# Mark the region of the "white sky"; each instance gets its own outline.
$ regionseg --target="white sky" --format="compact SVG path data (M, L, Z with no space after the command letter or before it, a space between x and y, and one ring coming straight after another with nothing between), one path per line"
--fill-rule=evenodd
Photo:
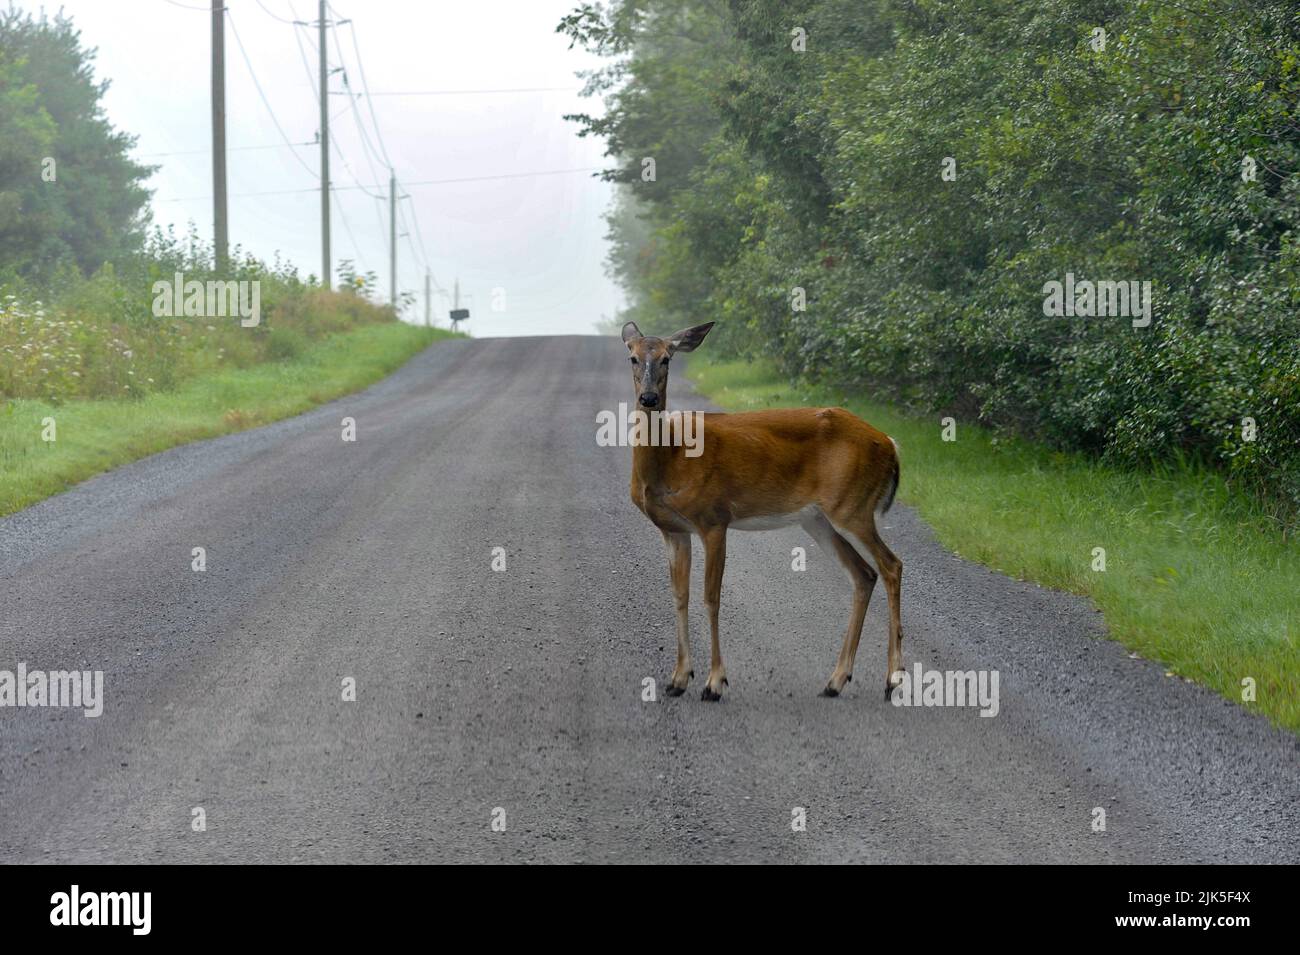
M580 98L575 72L598 64L553 29L578 0L332 0L337 17L352 19L370 92L495 90L560 86L561 91L374 97L380 132L400 182L604 167L603 142L579 138L563 113L600 111L599 101ZM408 187L407 223L414 211L436 282L449 291L459 275L462 303L473 311L466 329L476 336L585 333L622 306L622 293L604 274L605 222L612 187L581 171L554 175ZM317 75L316 30L275 20L316 20L317 0L227 0L226 90L230 240L269 262L276 251L306 274L320 270L319 146L287 149L254 85L233 32L238 31L256 75L289 142L308 143L315 139L320 111L312 87ZM210 14L201 0L66 0L61 7L80 29L84 45L97 48L95 77L112 81L103 104L114 127L139 136L135 156L161 167L152 180L154 221L183 233L191 219L204 237L211 238ZM350 258L377 274L386 301L389 275L387 173L365 150L346 96L331 95L331 132L352 172L331 152L331 179L336 187L380 184L381 202L354 188L333 195L332 261ZM415 234L398 244L398 287L419 296L407 319L423 320L423 272ZM349 80L358 93L362 87L350 24L336 29ZM434 323L447 326L448 301L434 293ZM374 142L366 100L358 98L356 108ZM493 289L504 290L504 311L492 311ZM328 45L331 67L339 64L333 36ZM279 190L312 190L283 195L245 196ZM329 88L343 91L342 76L335 73Z

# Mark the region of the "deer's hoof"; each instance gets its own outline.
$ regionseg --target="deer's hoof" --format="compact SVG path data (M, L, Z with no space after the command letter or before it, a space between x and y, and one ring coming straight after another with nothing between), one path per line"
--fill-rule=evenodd
M707 684L703 689L700 700L712 702L720 701L722 697L720 693L713 691Z
M666 695L673 697L678 697L684 694L685 690L685 687L679 687L670 683L665 690Z
M834 698L840 695L839 691L829 684L821 691L821 697Z

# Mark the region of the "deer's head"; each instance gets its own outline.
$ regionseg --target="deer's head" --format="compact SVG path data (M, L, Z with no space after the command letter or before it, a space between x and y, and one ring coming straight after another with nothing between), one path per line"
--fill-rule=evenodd
M681 330L665 338L643 336L634 322L628 322L622 328L622 338L630 352L634 386L639 406L648 411L661 411L665 409L668 373L671 358L678 351L688 352L694 350L702 341L714 323L710 322Z

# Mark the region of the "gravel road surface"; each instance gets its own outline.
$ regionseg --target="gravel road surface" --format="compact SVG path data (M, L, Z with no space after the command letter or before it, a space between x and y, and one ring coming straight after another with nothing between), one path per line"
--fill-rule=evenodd
M730 535L721 624L730 691L720 704L700 701L701 672L681 699L661 692L675 660L672 601L660 535L628 500L630 449L596 446L596 413L632 399L625 349L615 338L545 337L439 342L372 389L272 426L171 450L102 476L0 522L0 670L103 670L103 715L66 708L0 707L0 862L414 862L418 861L821 862L1300 862L1300 750L1294 737L1107 641L1101 617L1085 600L1010 579L946 553L914 511L900 504L883 519L882 534L903 560L904 654L910 668L998 671L999 711L989 718L972 707L895 707L882 699L887 600L876 588L852 683L838 700L818 696L834 664L851 599L843 571L799 529ZM696 665L708 656L698 540L691 594ZM675 380L672 406L708 408ZM792 547L807 547L807 572L792 571ZM357 441L341 440L342 418L356 419ZM206 572L191 570L193 548L206 548ZM643 701L644 679L657 680L657 700ZM1105 832L1092 831L1097 806L1105 811ZM504 548L505 570L493 570L494 548Z

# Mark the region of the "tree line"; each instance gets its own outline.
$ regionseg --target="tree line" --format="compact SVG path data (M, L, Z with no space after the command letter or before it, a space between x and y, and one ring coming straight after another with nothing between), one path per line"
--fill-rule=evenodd
M149 193L144 184L153 169L129 158L135 138L114 128L102 110L101 99L109 84L93 76L94 50L83 47L78 29L63 14L33 16L12 6L0 12L0 284L47 290L72 274L91 275L106 262L120 261L140 250L145 237Z
M575 116L583 134L605 138L621 194L610 214L610 270L630 291L630 315L646 329L719 320L715 336L732 354L769 356L791 375L847 382L913 409L948 413L1124 463L1191 461L1212 464L1285 515L1300 509L1300 7L1284 0L614 0L577 6L556 29L608 60L587 78L587 92L603 97L604 111Z

